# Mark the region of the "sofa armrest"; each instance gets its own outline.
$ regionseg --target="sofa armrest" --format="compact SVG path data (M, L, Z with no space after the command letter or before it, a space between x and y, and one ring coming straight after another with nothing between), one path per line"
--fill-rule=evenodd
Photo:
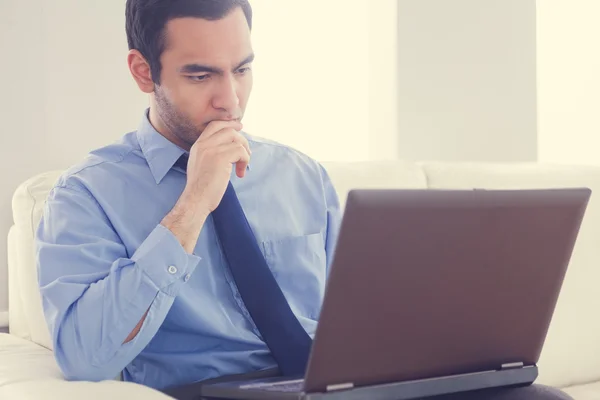
M34 400L46 399L67 400L72 399L101 400L129 400L138 398L148 400L167 400L172 398L153 389L137 384L112 380L100 382L83 382L65 381L51 351L34 343L10 334L0 334L0 399L7 400Z

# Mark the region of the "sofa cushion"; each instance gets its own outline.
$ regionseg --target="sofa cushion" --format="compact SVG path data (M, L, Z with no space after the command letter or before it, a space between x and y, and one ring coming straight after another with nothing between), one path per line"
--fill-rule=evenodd
M141 385L107 380L102 382L66 382L54 358L52 351L29 341L9 334L0 334L0 399L7 400L36 400L40 399L51 400L66 400L71 399L102 400L106 399L117 400L125 400L141 398L151 400L167 400L169 397L157 391Z
M421 164L427 176L430 188L440 189L457 188L461 189L470 188L505 189L583 187L588 187L593 191L579 234L543 350L539 364L540 374L538 382L557 387L561 387L600 380L600 320L597 316L600 309L600 297L598 293L598 285L600 281L600 248L598 244L600 239L600 168L596 167L539 164L531 163L498 164L486 163L444 163L438 162Z
M0 334L0 387L17 383L48 379L64 379L51 351L30 341L8 334Z
M148 387L128 382L107 381L99 382L72 382L52 380L43 380L41 381L23 383L0 387L0 398L4 400L77 400L81 399L90 400L130 400L134 399L155 400L173 400L173 398Z

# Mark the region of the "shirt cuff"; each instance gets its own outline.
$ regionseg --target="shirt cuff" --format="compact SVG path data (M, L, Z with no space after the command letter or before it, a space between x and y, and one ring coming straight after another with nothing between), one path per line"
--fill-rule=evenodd
M149 277L159 290L163 291L167 287L176 282L181 281L187 281L201 260L201 257L189 254L185 250L179 241L169 229L159 224L139 247L130 259Z

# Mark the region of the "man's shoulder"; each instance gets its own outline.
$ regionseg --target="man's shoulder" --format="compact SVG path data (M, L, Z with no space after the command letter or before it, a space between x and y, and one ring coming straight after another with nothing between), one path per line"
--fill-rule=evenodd
M292 146L284 144L275 140L250 134L243 132L249 142L251 149L255 147L271 162L281 168L292 168L308 172L320 173L322 168L320 162L298 149Z
M80 161L74 164L61 173L54 187L66 187L74 189L84 188L95 183L105 181L109 178L119 177L120 170L127 169L129 164L141 163L145 162L141 156L141 152L135 136L136 132L130 132L121 137L119 140L107 145L91 151Z

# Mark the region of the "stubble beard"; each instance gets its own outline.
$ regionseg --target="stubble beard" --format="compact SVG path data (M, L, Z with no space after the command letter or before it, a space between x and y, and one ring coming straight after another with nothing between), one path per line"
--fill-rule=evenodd
M155 92L155 97L158 108L157 111L159 117L171 135L178 139L190 147L197 141L201 133L201 129L195 126L193 122L175 107L166 96L160 87L156 87Z

